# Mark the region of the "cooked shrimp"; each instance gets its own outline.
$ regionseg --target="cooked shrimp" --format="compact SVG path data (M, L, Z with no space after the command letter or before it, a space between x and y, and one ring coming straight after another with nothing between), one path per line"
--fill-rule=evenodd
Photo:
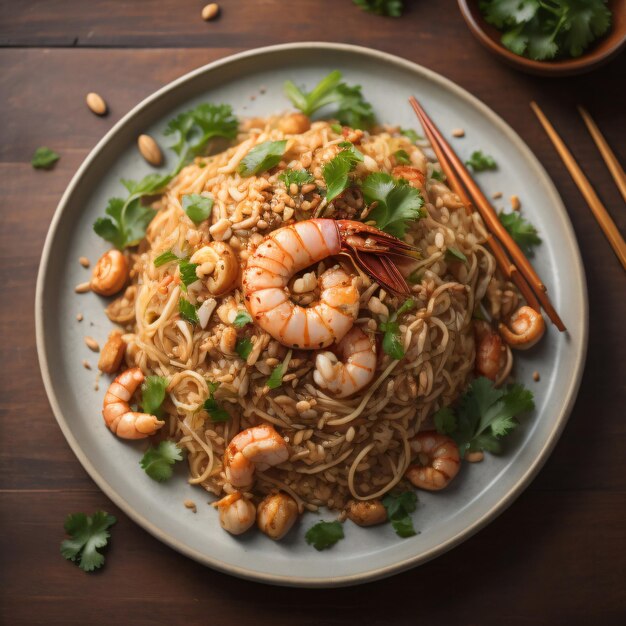
M398 165L393 168L392 173L393 177L404 179L412 186L417 189L421 190L424 188L425 180L424 174L417 168L404 165Z
M508 345L516 349L524 350L532 347L541 339L545 331L545 322L540 312L537 311L529 306L523 306L514 312L509 321L508 326L501 323L499 326L499 332Z
M339 398L350 396L363 388L373 379L376 366L376 349L366 334L358 326L353 326L341 341L336 346L335 353L326 351L318 353L316 357L315 370L313 375L315 383L320 387L327 390L335 396Z
M247 499L239 492L237 491L226 496L213 505L218 509L220 524L226 531L234 535L238 535L243 533L249 529L254 523L256 516L256 511L253 503Z
M257 467L262 470L284 462L289 456L289 451L286 442L270 424L263 424L243 430L233 437L224 454L224 467L227 480L235 487L246 487L252 485L254 472Z
M295 500L289 495L283 492L278 492L267 496L259 503L257 511L257 525L260 530L274 540L280 540L287 534L298 518L298 506Z
M104 398L103 405L103 417L110 430L118 436L127 439L138 439L145 438L156 433L165 423L153 415L131 411L129 401L139 385L143 382L144 376L140 368L136 367L125 371L116 377L111 384Z
M360 526L365 527L381 524L387 520L387 512L384 506L380 500L375 499L368 501L361 501L351 500L346 507L346 513L348 518L354 523Z
M460 458L458 446L452 439L435 431L419 432L410 442L411 450L418 455L420 464L412 465L406 470L405 477L417 488L434 491L444 489L458 472L460 467Z
M92 290L97 293L104 296L110 296L120 291L128 279L129 273L128 263L125 256L118 250L112 249L102 255L94 267L90 284Z
M501 336L486 322L477 319L474 323L474 327L476 343L475 369L477 373L495 381L504 365L506 360L506 353Z

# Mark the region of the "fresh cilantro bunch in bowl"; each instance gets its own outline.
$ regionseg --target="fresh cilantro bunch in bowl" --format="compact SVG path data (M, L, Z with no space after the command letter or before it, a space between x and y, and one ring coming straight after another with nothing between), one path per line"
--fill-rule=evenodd
M529 72L544 75L566 75L590 70L609 60L626 44L626 3L618 0L458 0L459 6L469 28L482 44L510 64Z

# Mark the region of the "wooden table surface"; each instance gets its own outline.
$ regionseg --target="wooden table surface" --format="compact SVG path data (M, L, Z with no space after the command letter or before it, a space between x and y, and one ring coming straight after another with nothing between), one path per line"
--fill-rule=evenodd
M622 623L626 615L626 402L624 369L626 348L626 282L624 273L599 228L528 106L536 98L561 131L620 227L626 231L625 206L574 108L579 103L586 105L624 163L625 55L591 75L554 80L527 76L502 65L474 42L453 0L412 2L401 20L364 14L348 0L301 0L297 2L224 0L221 18L210 24L200 20L201 0L118 1L111 0L0 1L0 283L5 285L0 306L2 384L0 388L0 620L3 624L144 623L237 625L248 624L555 624ZM119 511L97 488L69 449L50 410L40 377L34 335L34 287L42 244L57 202L76 169L102 135L135 104L165 83L209 61L252 47L301 40L324 40L361 44L405 57L450 78L488 104L523 137L553 178L569 211L583 256L589 288L590 328L588 357L579 397L568 425L550 460L518 501L480 533L452 551L417 569L361 587L331 590L281 589L239 580L201 566L158 542ZM118 516L104 570L88 576L58 554L68 512L106 510ZM29 162L35 147L49 145L62 155L52 172L33 171ZM84 107L84 94L92 90L101 93L110 104L110 115L98 119Z

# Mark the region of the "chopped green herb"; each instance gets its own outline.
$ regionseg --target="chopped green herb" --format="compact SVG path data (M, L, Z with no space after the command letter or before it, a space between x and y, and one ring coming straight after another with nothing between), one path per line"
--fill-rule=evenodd
M434 417L437 430L452 437L458 444L461 457L468 451L472 452L486 450L495 454L501 452L501 438L510 433L519 423L516 418L517 415L530 411L534 408L533 394L521 384L510 385L505 388L497 389L489 379L481 377L472 381L468 389L462 397L456 412L448 407L439 410Z
M425 217L422 208L424 201L419 191L402 179L397 179L386 173L378 172L367 176L363 183L362 188L365 199L368 203L378 202L377 206L370 212L368 219L374 220L378 228L400 238L404 237L409 222Z
M414 491L407 491L394 495L389 493L383 498L382 502L387 512L387 516L397 534L404 538L416 535L416 534L410 514L416 510L417 497Z
M577 57L596 39L606 33L610 29L612 15L606 4L606 0L481 0L479 6L487 22L504 31L501 38L502 44L515 53L536 60L543 60L566 56Z
M218 382L207 381L210 395L205 401L203 405L204 409L208 412L212 422L224 422L230 420L230 414L214 399L214 393L221 384Z
M32 167L36 169L51 169L54 164L59 160L60 156L54 151L46 147L38 147L36 150L31 160Z
M466 161L466 165L472 168L473 172L480 172L488 170L497 170L497 165L493 157L484 154L481 150L473 151L469 160Z
M214 202L212 198L196 194L183 195L182 202L182 207L188 216L196 225L208 219L211 213Z
M103 511L99 511L90 516L80 512L68 515L64 524L64 530L71 538L61 542L60 550L63 557L74 562L78 562L79 567L86 572L90 572L101 567L106 559L97 549L106 546L110 537L109 528L117 521L115 517Z
M342 134L343 132L343 127L339 124L331 124L330 127L333 132L337 134Z
M415 307L416 303L415 300L409 298L400 306L396 312L391 313L388 320L380 323L379 328L384 333L383 338L383 351L394 359L399 360L403 358L405 354L400 333L398 320L399 316Z
M274 389L282 385L283 369L283 364L279 364L271 372L270 376L266 382L266 386L271 389Z
M309 529L305 535L305 539L308 544L313 546L316 550L320 551L331 547L336 544L339 540L344 538L344 534L342 525L339 521L328 522L320 521Z
M279 180L283 181L288 190L291 184L295 184L299 187L305 184L313 182L315 179L311 173L305 169L301 169L297 170L286 170L279 175Z
M440 170L434 169L431 172L431 178L437 180L441 182L445 182L446 178L445 174Z
M285 139L280 141L267 141L257 145L250 150L243 158L239 164L238 171L242 176L248 177L268 170L276 166L281 160L284 153L287 142Z
M467 263L468 261L466 255L455 247L449 247L446 249L445 256L446 260L450 262L461 261L459 262Z
M526 256L533 256L534 252L534 246L539 245L542 241L538 235L538 231L533 224L523 218L515 211L510 213L499 213L498 216L501 223L522 250Z
M253 345L251 339L247 337L243 337L245 338L238 339L236 343L235 349L238 355L245 361L253 349Z
M374 121L374 114L371 105L363 99L360 86L351 87L341 81L342 73L336 70L325 77L308 93L300 89L291 81L287 81L284 85L285 92L296 108L300 109L305 115L310 116L319 109L331 104L336 104L336 112L326 117L335 117L341 124L354 128L369 128Z
M154 263L155 267L160 267L171 262L178 262L180 259L171 251L166 251L159 255L155 258Z
M145 453L139 463L149 477L158 482L163 482L169 479L173 474L172 466L178 461L183 459L180 448L172 441L164 440L155 448L151 446Z
M183 297L179 298L179 313L181 317L187 321L192 324L199 324L199 320L196 307Z
M253 322L252 318L248 312L244 310L237 311L237 313L235 318L233 322L233 326L237 328L242 328L248 324Z
M158 376L148 376L145 380L141 388L142 394L141 405L144 413L148 413L157 417L161 417L161 407L166 395L166 389L168 385L168 379Z
M383 16L398 17L402 15L404 7L403 0L353 0L353 3L361 8L362 10Z
M398 164L405 165L409 165L411 162L410 157L406 151L401 149L402 150L397 150L394 154L395 159Z
M185 259L179 259L179 271L181 280L183 285L185 289L198 280L197 276L196 271L198 264L191 263Z
M413 143L415 143L420 140L424 138L418 134L415 130L411 129L400 129L400 134L401 134L406 137Z
M415 270L407 277L407 281L411 284L420 284L423 278L423 272L417 271L419 270Z
M363 155L348 142L344 142L344 147L347 143L350 147L340 152L330 161L323 166L322 170L322 174L327 186L326 198L329 203L342 193L349 185L349 173L356 167L357 163L363 161Z

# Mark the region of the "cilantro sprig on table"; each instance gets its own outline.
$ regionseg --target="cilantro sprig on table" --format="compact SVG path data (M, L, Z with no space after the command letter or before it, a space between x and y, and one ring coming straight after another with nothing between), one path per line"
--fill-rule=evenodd
M422 210L424 201L418 189L412 187L405 179L397 179L384 172L376 172L368 175L363 182L362 189L365 200L369 204L376 202L377 204L369 214L368 219L375 221L378 228L399 238L404 238L409 221L418 220L426 215Z
M466 452L481 451L485 450L497 454L502 450L501 439L517 427L519 423L515 416L533 410L534 404L532 392L519 383L510 385L505 388L495 388L493 382L486 378L481 377L472 381L468 389L462 397L457 409L446 407L439 410L434 417L435 426L438 432L448 435L456 441L462 458Z
M500 212L497 216L504 227L522 250L526 256L534 256L534 246L541 244L542 240L538 235L538 232L534 225L522 217L518 212L504 213Z
M403 0L353 0L353 3L358 6L364 11L373 13L379 15L393 17L399 17L402 15L404 8L404 4Z
M47 147L38 147L36 150L31 160L32 167L36 169L51 169L60 157L58 153Z
M611 26L612 15L606 4L606 0L481 0L480 9L486 21L502 31L501 43L516 54L528 57L535 60L546 60L565 56L579 57L593 41L607 32Z
M178 461L183 459L182 452L175 442L169 440L165 440L160 442L156 448L151 446L145 453L140 461L141 466L149 477L158 482L163 482L169 479L173 474L173 465Z
M372 106L362 97L360 85L350 86L343 82L341 72L335 70L322 79L309 93L298 87L291 81L286 81L284 85L285 93L295 106L307 116L311 116L320 109L331 105L335 105L327 117L334 117L342 124L350 127L368 129L375 120Z
M97 550L106 546L110 537L109 528L118 520L113 516L103 511L99 511L90 516L80 512L68 515L64 524L65 532L72 538L63 540L60 547L61 553L64 558L77 563L83 571L90 572L101 567L104 563L105 557Z
M175 142L171 147L179 158L177 164L172 172L164 174L152 173L137 181L125 179L121 181L128 193L126 198L111 198L105 210L106 216L98 218L92 227L96 233L119 249L135 246L144 237L147 227L156 213L151 207L143 204L141 199L160 193L167 184L194 158L202 154L212 138L219 137L235 139L238 128L238 120L234 116L230 105L216 105L204 103L179 115L169 122L164 134L175 138Z
M402 344L398 320L399 316L415 307L417 303L412 299L407 299L396 311L391 313L388 320L380 323L379 328L384 333L383 338L383 351L394 359L399 360L403 358L405 354L404 348Z

